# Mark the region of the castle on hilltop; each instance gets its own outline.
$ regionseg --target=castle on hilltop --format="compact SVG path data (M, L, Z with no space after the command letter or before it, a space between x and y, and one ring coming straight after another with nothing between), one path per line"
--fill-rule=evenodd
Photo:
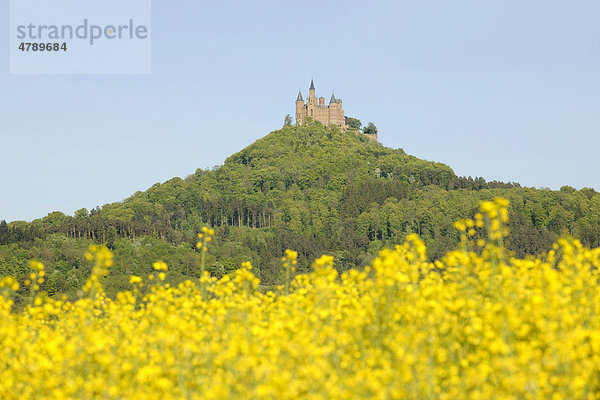
M327 126L338 126L343 132L347 128L345 115L342 106L342 99L336 99L332 92L331 98L328 105L325 105L325 98L320 96L317 100L314 82L311 78L308 101L305 103L300 89L296 101L296 125L299 126L304 124L307 118L317 121ZM363 134L371 141L378 143L378 136L376 130L372 133L365 130Z
M297 125L303 125L307 117L317 121L327 126L336 125L345 131L346 127L344 112L342 108L342 99L336 99L333 93L332 94L329 104L325 106L325 98L323 97L316 98L316 92L313 80L311 80L311 85L309 91L309 96L306 104L304 101L300 90L296 102L296 121Z

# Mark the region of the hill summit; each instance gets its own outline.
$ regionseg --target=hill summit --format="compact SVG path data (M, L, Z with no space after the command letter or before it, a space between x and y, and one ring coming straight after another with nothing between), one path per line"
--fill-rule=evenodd
M334 255L336 266L339 270L366 265L382 247L400 244L409 233L418 233L427 245L428 257L436 259L457 245L461 236L453 227L454 221L473 215L481 201L502 197L510 200L511 234L506 246L517 255L536 254L549 249L560 234L567 232L576 236L586 245L593 247L600 244L600 197L591 189L576 190L567 186L559 192L522 188L516 183L486 182L483 178L459 177L445 164L421 160L398 149L392 149L369 140L361 132L310 122L302 126L286 126L269 134L226 159L223 165L209 170L200 169L184 179L175 178L133 195L124 201L105 205L91 210L82 209L69 216L56 212L28 224L0 224L0 245L10 245L3 250L14 257L11 265L19 265L14 259L25 260L25 252L42 260L51 268L55 265L66 278L75 283L84 276L78 269L69 269L74 259L64 254L69 246L82 248L91 242L104 243L114 249L122 263L111 276L116 285L129 274L162 259L169 264L175 281L194 274L194 247L197 232L204 226L215 227L216 234L209 253L209 261L215 275L240 267L242 261L251 261L266 284L278 282L281 255L288 248L299 251L299 268L309 268L308 262L324 254Z

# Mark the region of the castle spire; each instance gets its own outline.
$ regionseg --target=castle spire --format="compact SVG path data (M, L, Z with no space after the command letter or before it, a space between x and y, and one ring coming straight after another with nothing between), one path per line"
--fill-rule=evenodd
M335 103L336 101L333 91L332 93L332 97L331 95L330 103Z
M309 90L309 94L308 103L311 104L315 104L317 103L316 96L316 92L314 84L314 82L311 78L311 85Z
M301 94L301 90L299 90L298 96L296 101L303 101L303 98Z

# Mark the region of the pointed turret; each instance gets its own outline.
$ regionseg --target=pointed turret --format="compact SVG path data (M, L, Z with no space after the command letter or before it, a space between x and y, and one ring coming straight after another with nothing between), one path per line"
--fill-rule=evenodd
M303 99L301 92L301 90L299 90L299 91L296 102L296 125L302 125L304 118L306 115L306 106Z
M311 85L309 90L309 94L308 103L311 104L316 104L316 92L314 84L314 82L311 78Z
M330 100L330 104L332 103L336 103L336 100L334 94L333 92Z

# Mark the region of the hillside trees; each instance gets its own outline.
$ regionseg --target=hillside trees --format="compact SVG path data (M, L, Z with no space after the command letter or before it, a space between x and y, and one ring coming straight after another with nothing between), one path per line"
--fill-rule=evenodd
M309 267L302 263L326 253L338 255L337 268L365 265L382 246L393 246L409 233L418 233L427 244L428 256L435 259L454 247L460 238L451 223L473 213L480 201L503 197L510 200L511 235L506 247L516 255L537 254L547 249L564 232L577 236L586 246L600 246L600 196L592 189L577 190L565 187L559 191L539 190L520 187L517 183L487 182L481 177L459 177L445 164L425 161L406 154L402 149L391 149L369 141L360 133L324 127L315 121L304 127L287 126L268 135L229 157L222 166L208 170L199 169L185 179L174 178L137 193L123 201L88 210L80 208L71 217L55 211L34 222L0 222L0 258L13 260L19 267L25 258L39 258L62 273L56 276L56 287L61 287L63 278L68 291L82 281L81 263L70 255L77 243L103 243L125 253L122 277L133 271L140 271L153 255L177 263L177 277L191 276L197 272L193 268L195 235L203 225L214 226L216 233L210 252L211 262L219 262L226 271L249 259L261 272L263 281L274 285L279 278L279 259L287 247L299 252L299 268ZM151 254L142 251L142 246L150 245L158 249ZM67 239L68 246L56 242L57 235ZM222 270L216 263L214 271Z
M374 123L370 122L369 121L368 125L363 128L363 133L365 134L376 135L378 132L378 130Z

